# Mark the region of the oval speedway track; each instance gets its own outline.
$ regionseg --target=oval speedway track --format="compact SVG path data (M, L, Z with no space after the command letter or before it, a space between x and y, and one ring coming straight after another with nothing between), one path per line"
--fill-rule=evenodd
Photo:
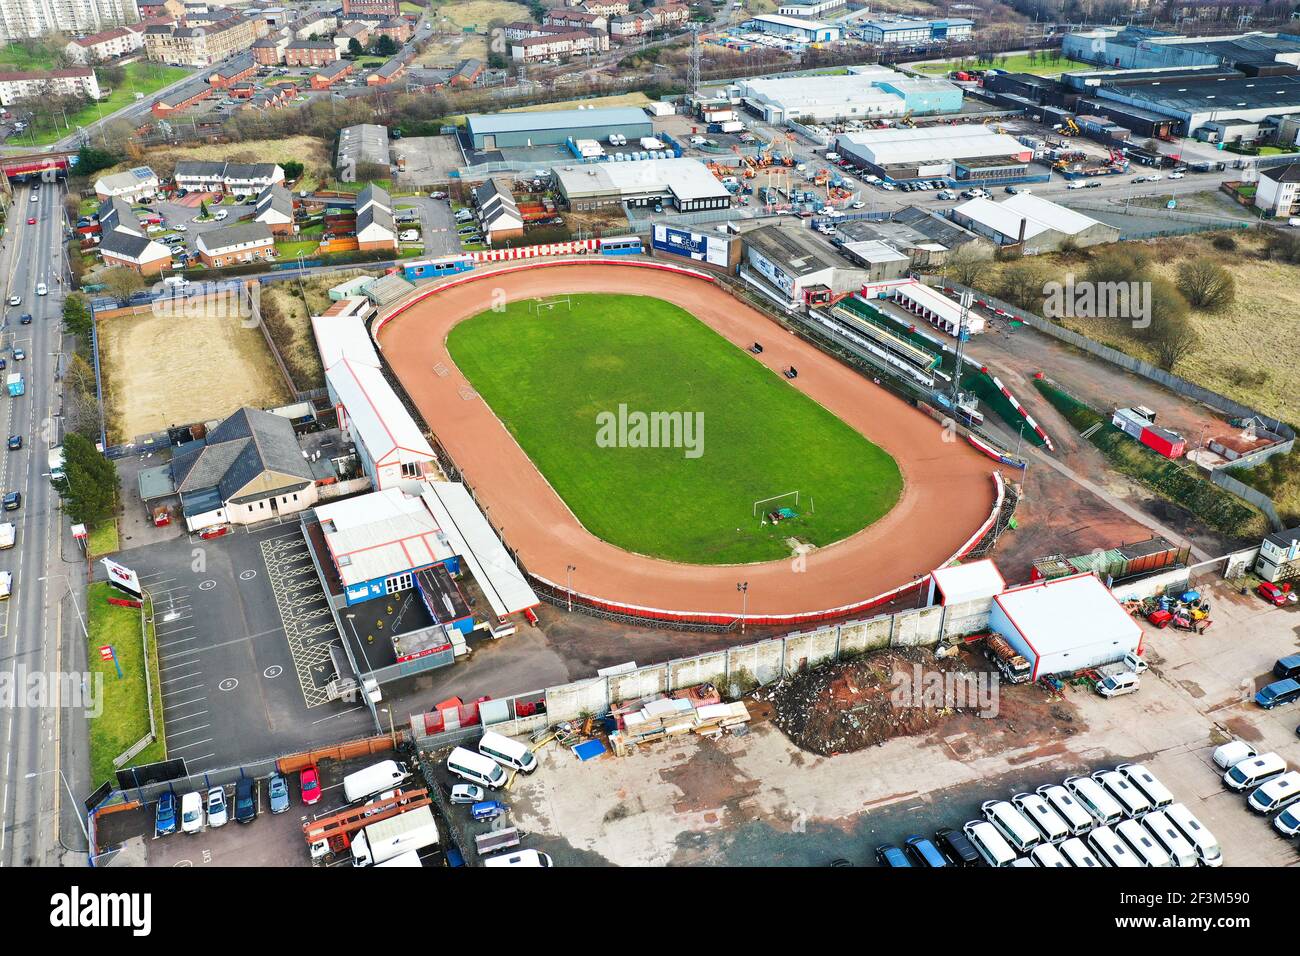
M753 620L807 620L848 612L941 566L963 548L988 520L998 494L990 461L959 439L944 441L944 429L934 420L779 326L708 279L678 270L604 261L545 262L467 274L383 317L376 332L382 352L426 421L530 574L562 589L571 563L575 595L607 607L647 616L726 621L740 616L739 581L748 581L748 617ZM583 527L483 400L461 396L469 384L446 350L447 333L459 322L487 310L503 293L509 300L598 292L654 296L680 306L740 348L761 341L765 351L755 358L775 373L792 364L800 370L792 384L895 457L904 478L903 494L889 514L849 538L807 554L801 568L792 559L736 566L680 564L631 553L595 537Z

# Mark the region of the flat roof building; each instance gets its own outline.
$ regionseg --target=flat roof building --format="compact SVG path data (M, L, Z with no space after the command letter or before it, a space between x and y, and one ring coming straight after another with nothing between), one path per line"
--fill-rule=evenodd
M1056 250L1067 240L1080 247L1118 241L1120 232L1118 228L1030 193L1019 193L1000 203L987 199L972 199L954 208L951 213L955 222L1002 245L1022 244L1024 254L1036 254Z
M743 103L760 113L766 122L774 123L805 118L818 122L852 118L873 119L901 116L907 113L959 112L962 104L962 90L943 79L911 78L884 67L855 68L847 75L758 78L738 81L735 88Z
M1095 90L1095 98L1150 110L1175 120L1174 135L1196 135L1201 128L1212 121L1230 118L1239 121L1257 121L1272 117L1300 113L1300 76L1293 75L1223 77L1212 79L1154 79L1135 84L1104 83Z
M489 150L505 147L523 147L549 145L562 145L570 138L608 140L610 133L621 133L630 140L652 135L653 127L647 114L638 107L614 107L610 108L530 111L512 113L472 114L466 118L466 132L474 149Z
M776 36L787 37L801 43L835 42L842 38L843 31L840 26L815 20L772 14L761 14L753 17L742 24L743 28L751 31Z
M851 267L811 230L799 225L773 224L750 229L742 234L743 250L742 277L774 298L780 296L787 307L800 308L827 304L839 296L857 290L870 279L869 272ZM755 281L758 276L766 287Z
M873 173L889 180L942 179L969 182L1012 179L1026 176L1033 151L1011 136L999 133L982 126L955 127L938 126L922 128L897 128L844 133L837 137L835 149L870 169Z
M695 159L675 158L621 162L606 162L557 167L554 172L559 190L572 209L588 209L625 203L636 206L672 205L682 212L731 208L731 194L703 163Z
M928 44L933 42L969 40L975 22L969 19L957 17L934 19L898 16L872 19L861 22L857 27L858 35L868 43L891 46L919 44Z

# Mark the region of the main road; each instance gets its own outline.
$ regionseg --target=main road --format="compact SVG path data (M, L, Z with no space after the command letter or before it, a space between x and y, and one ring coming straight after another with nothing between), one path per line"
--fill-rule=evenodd
M0 437L22 436L22 449L0 451L0 492L21 492L22 502L18 510L0 513L0 517L17 525L17 547L0 552L0 570L13 574L12 596L0 605L0 865L83 865L86 843L78 816L89 788L85 709L79 701L87 663L81 621L86 566L60 509L60 500L48 476L48 448L61 443L61 370L66 364L61 314L67 270L63 251L65 224L61 184L42 184L34 202L32 185L16 187L0 255L5 311L0 330L0 355L8 364L4 377L17 371L25 378L25 393L16 397L0 392ZM29 325L20 323L24 312L34 317ZM42 283L48 294L36 294ZM7 304L18 295L19 305Z

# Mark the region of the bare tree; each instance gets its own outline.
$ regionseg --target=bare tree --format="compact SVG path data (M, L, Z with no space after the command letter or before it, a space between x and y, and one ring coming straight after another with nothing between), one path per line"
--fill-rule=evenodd
M991 261L993 257L990 249L982 243L970 242L953 250L948 256L942 270L943 274L968 287L976 287Z
M1203 257L1181 264L1177 274L1177 287L1192 307L1210 312L1219 312L1228 307L1235 299L1235 280L1227 269L1208 258Z

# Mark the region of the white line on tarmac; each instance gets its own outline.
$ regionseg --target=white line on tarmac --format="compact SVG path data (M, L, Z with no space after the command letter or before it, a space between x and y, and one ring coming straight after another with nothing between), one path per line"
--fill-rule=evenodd
M175 723L184 720L191 719L195 717L207 715L205 714L209 713L205 710L180 717L169 717L168 719L170 723Z

